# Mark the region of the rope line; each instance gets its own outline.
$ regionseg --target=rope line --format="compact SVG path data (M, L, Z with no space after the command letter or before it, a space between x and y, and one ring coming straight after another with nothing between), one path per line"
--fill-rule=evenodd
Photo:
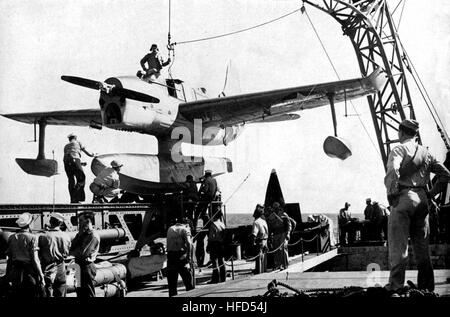
M403 3L402 10L401 10L399 19L396 29L397 29L397 33L400 26L402 20L404 9L406 4L406 0L403 0Z
M174 42L173 45L175 45L191 43L209 40L228 36L244 32L275 22L293 14L301 10L302 9L297 9L293 11L283 15L279 17L263 23L250 27L232 32L227 33L219 35L213 36L197 39L178 42Z
M406 50L401 41L400 38L397 38L404 53L404 56L408 63L406 67L412 76L415 83L424 101L428 108L433 119L436 124L442 131L447 140L449 140L449 138L442 121L435 107L433 102L430 97L427 90L420 77L411 59L407 53Z

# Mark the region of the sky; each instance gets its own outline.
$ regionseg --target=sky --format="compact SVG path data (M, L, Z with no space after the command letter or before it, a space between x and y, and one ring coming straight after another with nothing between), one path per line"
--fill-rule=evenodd
M60 80L60 75L71 75L100 80L115 76L136 74L140 60L148 51L152 43L158 43L163 56L167 56L166 44L169 25L169 1L107 1L5 0L0 3L0 113L12 113L93 108L98 107L98 92L69 84ZM385 205L384 171L366 98L362 98L353 102L359 116L344 116L344 104L337 104L338 136L351 141L353 155L344 161L330 158L323 151L323 140L334 132L329 107L300 112L299 121L248 125L239 138L227 146L204 149L204 155L229 157L233 162L234 172L217 178L228 213L250 213L258 202L262 204L271 170L276 169L286 202L299 202L303 213L337 213L346 201L351 203L350 212L362 213L367 196ZM228 81L230 87L239 86L242 93L262 91L337 80L335 75L305 15L298 12L281 20L250 31L214 40L176 45L172 74L196 87L206 87L213 97L222 90L227 64L231 59L233 74ZM51 178L31 176L23 172L15 162L14 158L36 158L38 144L33 142L33 126L0 117L0 203L69 203L66 177L62 163L63 149L69 133L75 132L88 150L99 153L157 153L156 139L152 136L102 129L48 126L46 130L46 156L58 160L60 174ZM448 77L450 70L450 5L447 1L407 1L399 30L399 35L431 97L445 126L450 126L450 112L446 104L450 98L450 84ZM194 1L172 0L171 21L172 42L180 42L223 34L250 27L276 18L299 8L300 2L288 0ZM341 78L346 79L360 77L356 56L349 39L343 36L339 25L328 15L308 5L307 10ZM423 142L443 161L445 149L430 115L410 76L408 81L417 118L420 123ZM85 170L88 184L94 177L88 166ZM355 114L355 110L349 106L348 114ZM90 164L91 158L84 156L84 160ZM92 197L86 187L88 200Z

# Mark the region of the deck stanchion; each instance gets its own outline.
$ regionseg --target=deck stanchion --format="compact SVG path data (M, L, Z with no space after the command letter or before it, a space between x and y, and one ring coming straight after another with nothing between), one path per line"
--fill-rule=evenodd
M304 253L303 249L304 251L303 246L303 238L300 238L301 246L301 258L303 263L304 261Z
M234 261L234 256L231 257L231 262L232 276L232 280L233 280L235 279L234 274L234 263L233 259Z

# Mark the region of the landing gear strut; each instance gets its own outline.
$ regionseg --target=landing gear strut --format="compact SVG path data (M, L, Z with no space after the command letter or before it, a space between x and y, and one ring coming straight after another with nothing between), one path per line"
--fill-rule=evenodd
M327 155L333 158L338 158L344 160L352 155L350 144L346 140L342 139L337 136L337 124L335 108L334 103L334 93L329 93L331 94L327 94L330 104L333 123L334 132L334 136L328 136L325 140L323 145L324 151Z
M33 175L49 177L58 174L58 165L56 160L52 159L45 159L45 128L47 124L45 118L42 118L37 121L39 128L38 154L36 159L16 158L17 164L27 173Z

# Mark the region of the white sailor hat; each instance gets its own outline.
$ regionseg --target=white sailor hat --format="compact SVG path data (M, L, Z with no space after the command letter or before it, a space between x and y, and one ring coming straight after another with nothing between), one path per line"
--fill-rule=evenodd
M18 225L18 226L22 228L28 225L32 222L33 218L31 214L27 212L25 212L20 215L16 222Z
M205 170L205 174L212 174L212 170L208 169L209 170Z
M50 217L52 217L62 222L64 222L64 220L65 220L63 215L60 213L56 212L52 212L50 215Z

